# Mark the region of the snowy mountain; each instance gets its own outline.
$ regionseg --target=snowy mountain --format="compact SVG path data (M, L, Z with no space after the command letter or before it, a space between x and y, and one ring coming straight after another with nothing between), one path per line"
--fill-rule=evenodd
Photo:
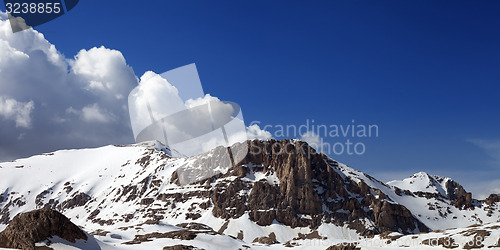
M484 225L500 221L500 196L494 195L483 201L474 200L459 184L450 179L419 173L405 180L383 183L366 174L317 153L304 142L298 140L266 141L255 140L231 146L249 149L243 161L230 169L218 168L225 159L226 148L220 147L204 154L188 158L176 158L169 156L169 150L154 142L122 146L108 146L94 149L64 150L9 162L0 163L0 231L6 228L16 215L36 209L47 208L59 211L91 236L97 249L162 249L167 246L183 245L207 249L267 248L269 244L274 248L325 249L341 242L359 242L364 239L378 239L385 235L404 235L456 228L463 228L476 224ZM213 176L183 186L185 175L196 176L205 171L213 171ZM51 247L79 246L56 237L51 239Z
M415 174L410 177L400 181L391 181L386 184L398 187L398 188L414 192L430 193L439 195L447 198L451 200L455 200L461 196L468 195L464 188L453 180L449 178L445 177L441 177L436 175L430 175L424 172L420 172ZM467 198L471 200L471 197Z

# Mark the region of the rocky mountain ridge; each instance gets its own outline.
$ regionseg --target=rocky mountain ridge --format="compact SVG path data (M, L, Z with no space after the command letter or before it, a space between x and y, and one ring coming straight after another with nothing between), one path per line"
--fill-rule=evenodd
M17 214L40 208L50 208L61 212L86 231L99 238L120 245L132 241L140 234L172 230L173 225L184 223L198 223L212 229L215 233L240 239L242 243L251 245L254 240L274 234L272 240L284 244L301 238L316 237L334 240L358 239L388 232L409 234L495 222L500 220L499 195L493 195L483 201L474 200L459 184L450 179L422 174L433 185L431 189L412 190L399 183L383 183L370 176L331 159L319 153L300 140L265 141L256 140L246 142L245 148L250 152L237 151L242 144L232 146L234 154L245 153L243 161L226 171L214 172L215 176L182 186L178 178L223 164L225 148L217 148L205 154L189 158L172 158L156 143L121 146L109 146L95 149L65 150L0 164L0 229L4 228Z

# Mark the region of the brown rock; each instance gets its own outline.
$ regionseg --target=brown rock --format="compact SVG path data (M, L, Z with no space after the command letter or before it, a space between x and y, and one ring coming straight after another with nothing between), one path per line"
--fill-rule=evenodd
M194 249L199 250L203 250L205 249L194 247L195 246L185 245L176 245L172 246L167 246L162 249L165 250L196 250Z
M318 231L313 231L312 233L306 234L298 233L298 236L292 240L298 240L315 239L326 239L326 237L324 237L320 236Z
M357 247L358 243L346 242L342 242L344 243L339 243L339 244L328 247L326 250L357 250L362 248Z
M187 223L183 223L175 225L178 227L181 227L186 229L197 230L213 230L212 228L204 224L194 222L191 222Z
M495 203L496 203L500 202L500 195L498 194L492 194L484 200L485 203L491 206L492 205Z
M81 193L76 194L70 199L63 202L62 201L61 208L62 209L66 209L83 206L87 204L87 202L91 200L91 198L89 195L79 192Z
M227 228L229 224L229 221L226 221L217 232L221 234L224 233L224 232Z
M419 221L414 218L409 210L405 207L401 205L388 202L384 200L374 200L372 205L374 216L376 226L380 233L387 231L393 231L397 232L401 230L404 232L412 231L417 228L415 228L415 221L417 225L420 232L424 232L429 230L426 226Z
M278 243L280 243L275 240L274 238L274 240L267 236L262 237L256 238L253 241L253 243L259 243L267 245L270 245Z
M199 233L203 233L207 234L216 235L217 233L213 231L193 231L185 229L181 230L164 233L162 233L156 232L143 235L135 235L134 239L131 241L123 243L125 244L132 245L136 244L140 244L143 242L151 241L152 238L166 238L184 240L192 240L196 238Z
M63 215L56 211L44 208L21 214L15 217L3 232L0 233L0 247L9 248L35 249L35 243L46 240L51 237L56 236L71 242L75 243L77 239L87 240L88 238L84 232Z
M240 230L237 235L237 239L242 240L244 239L244 234L242 230Z

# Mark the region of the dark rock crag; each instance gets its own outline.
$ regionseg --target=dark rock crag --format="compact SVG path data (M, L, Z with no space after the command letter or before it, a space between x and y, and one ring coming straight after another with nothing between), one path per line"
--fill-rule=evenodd
M318 153L304 142L295 140L267 141L254 140L247 142L249 152L243 160L228 175L238 176L232 182L219 182L211 196L214 216L226 219L239 217L248 211L250 218L258 224L263 226L271 224L274 220L292 227L307 227L316 228L322 223L334 223L341 226L346 224L364 235L370 235L387 231L400 231L405 234L416 231L425 232L430 230L417 219L403 206L393 203L378 190L374 190L361 181L359 184L345 176L335 169L338 163L329 159L325 155ZM243 179L247 174L261 172L267 176L274 174L280 183L272 184L264 180L251 184ZM367 228L365 219L372 222L374 228Z
M27 250L35 249L35 243L46 240L54 236L57 236L61 238L74 243L79 239L87 240L87 235L82 230L63 215L57 211L46 208L21 214L15 217L10 223L4 231L0 233L0 247L7 248L20 248L24 250L29 249Z

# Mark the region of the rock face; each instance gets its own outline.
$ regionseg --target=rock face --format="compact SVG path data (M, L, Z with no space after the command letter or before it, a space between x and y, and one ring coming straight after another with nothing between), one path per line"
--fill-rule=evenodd
M402 228L401 225L410 225L413 223L418 223L420 222L415 220L408 209L403 206L396 204L394 204L384 200L380 201L376 200L372 203L374 204L373 209L375 223L380 232L394 231L398 231L398 228ZM423 224L418 224L418 228L420 232L424 232L428 230Z
M466 191L461 185L454 181L449 181L445 184L446 188L447 198L451 200L455 206L461 209L468 209L473 207L472 202L472 193Z
M35 243L46 240L51 237L56 236L71 242L75 243L77 239L87 240L87 236L80 228L73 224L70 220L60 213L56 211L45 208L21 214L15 217L3 232L0 233L0 247L9 248L35 249Z
M386 201L380 191L370 188L363 182L357 183L343 176L333 168L337 163L318 153L304 142L291 140L273 141L262 141L256 140L248 142L249 155L229 174L239 177L230 182L221 182L210 199L214 205L213 214L224 219L240 217L247 210L251 219L261 226L270 225L274 220L292 227L306 227L317 228L322 222L333 223L340 225L348 224L352 228L365 235L374 234L389 230L406 232L415 231L426 231L430 230L417 219L403 206ZM249 173L276 177L279 183L270 183L266 180L261 180L251 185L240 178ZM373 221L375 228L367 229L364 220ZM378 193L382 195L377 198L373 195Z
M204 250L201 248L199 248L188 245L176 245L172 246L167 246L162 249L164 250Z
M328 247L327 250L358 250L362 248L358 247L357 248L357 244L344 243L340 243L340 244Z
M500 202L500 194L492 194L487 198L485 199L485 203L490 206L496 203Z

